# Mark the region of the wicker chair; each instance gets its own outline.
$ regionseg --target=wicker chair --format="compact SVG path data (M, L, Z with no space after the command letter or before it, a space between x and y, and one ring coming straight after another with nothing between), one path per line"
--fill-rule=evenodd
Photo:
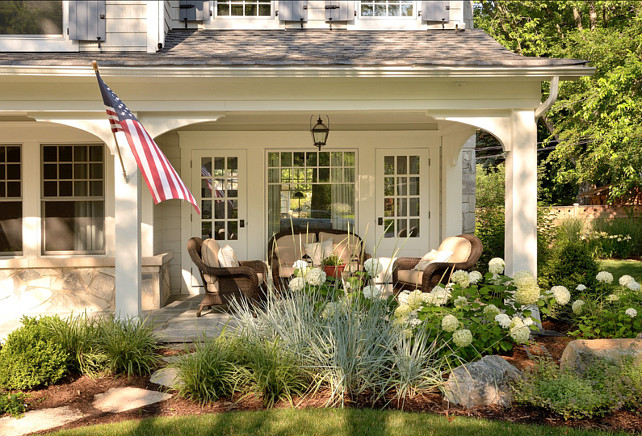
M370 256L365 251L362 239L356 233L335 229L311 229L307 230L301 229L288 229L275 234L268 242L268 257L275 288L280 291L287 287L288 282L294 272L292 265L304 255L303 245L307 243L320 242L327 239L332 238L334 242L334 250L347 264L354 261L361 267Z
M188 241L187 248L189 255L199 271L206 292L197 312L197 317L201 316L203 308L226 303L229 298L235 295L241 295L255 302L262 300L265 296L264 283L268 276L267 265L262 261L240 261L240 266L231 268L209 266L204 262L202 254L203 240L197 237L193 237Z
M440 283L442 279L447 280L452 272L456 270L467 270L472 268L479 259L483 250L482 242L476 236L465 234L454 237L446 238L439 247L439 251L444 250L453 251L451 258L454 261L444 262L435 262L431 263L422 271L414 270L415 266L422 260L421 258L407 257L403 257L396 259L393 269L393 281L396 291L400 291L406 289L412 290L417 289L427 292Z

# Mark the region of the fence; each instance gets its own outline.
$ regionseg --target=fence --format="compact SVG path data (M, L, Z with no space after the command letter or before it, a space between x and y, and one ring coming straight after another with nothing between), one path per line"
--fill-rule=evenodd
M632 216L638 217L642 216L642 205L579 205L577 203L571 206L553 206L552 208L556 216L554 224L559 224L563 219L571 217L575 218L579 218L589 222L596 218L624 218Z

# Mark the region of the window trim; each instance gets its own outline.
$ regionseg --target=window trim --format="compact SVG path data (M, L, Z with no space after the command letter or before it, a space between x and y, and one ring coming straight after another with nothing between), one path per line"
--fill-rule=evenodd
M416 20L418 17L417 13L418 9L418 5L416 1L412 1L413 7L413 14L410 16L393 15L375 16L376 15L369 16L365 16L361 14L361 8L363 1L359 1L358 5L357 16L359 20ZM401 2L402 0L386 0L389 1L397 1Z
M66 52L75 52L79 51L79 42L70 40L68 35L69 19L69 0L62 0L62 34L24 35L20 35L0 34L0 52L14 52L25 51L25 44L30 43L27 51L36 52L61 51Z
M213 15L212 20L229 20L227 19L236 20L242 19L259 20L263 20L274 19L276 15L275 14L276 9L273 1L270 1L270 15L218 15L218 0L214 2L213 8Z
M103 256L107 255L108 239L107 219L108 215L107 206L107 186L106 182L107 176L107 147L104 143L96 142L69 143L67 142L57 142L55 143L40 143L39 168L40 166L40 196L39 200L40 206L40 245L39 256L43 257L61 255L70 255L74 256L79 255L88 255ZM101 146L102 150L102 160L103 172L102 177L103 187L103 191L101 199L94 196L68 196L62 197L58 196L44 197L44 146L69 146L73 147L80 146ZM46 243L45 220L44 206L46 202L60 202L64 201L76 201L80 202L103 201L103 250L66 250L48 251L45 249Z
M0 143L0 147L18 147L20 151L20 161L19 161L21 176L19 180L20 184L20 197L10 197L4 196L0 197L0 204L10 202L20 202L22 211L20 232L21 246L22 250L16 251L12 251L0 252L0 259L23 256L24 252L24 233L23 229L24 219L24 210L23 206L24 202L24 185L23 181L24 171L23 161L24 159L23 146L19 143ZM7 174L5 172L5 178L0 180L7 182L9 180L6 178Z

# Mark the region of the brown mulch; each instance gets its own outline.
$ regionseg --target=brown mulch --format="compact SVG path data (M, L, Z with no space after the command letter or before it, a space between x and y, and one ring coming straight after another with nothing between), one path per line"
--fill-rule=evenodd
M68 377L56 385L43 389L29 392L29 410L66 406L74 408L92 416L68 424L56 430L151 417L207 414L234 411L263 409L263 404L260 398L250 396L237 401L221 400L211 404L203 405L175 396L164 402L120 414L104 413L96 410L91 405L95 394L105 392L111 388L128 386L156 390L163 390L160 386L149 382L149 377L110 377L94 379L84 376ZM392 403L389 407L413 411L435 413L446 417L457 416L464 416L506 421L516 423L538 424L613 431L642 432L642 416L626 411L618 411L604 417L579 420L564 420L541 409L519 406L508 408L492 406L482 406L470 409L466 409L449 404L439 393L407 399L403 405ZM573 338L565 337L544 336L539 338L527 348L516 347L510 355L503 358L520 369L528 368L534 364L531 357L547 356L559 361L565 347ZM297 402L297 406L302 408L323 407L328 399L328 394L323 392ZM177 355L177 350L165 349L162 355ZM284 402L275 404L276 408L292 407L288 403ZM357 403L352 407L368 407ZM38 433L45 434L52 430ZM543 328L551 328L545 324Z

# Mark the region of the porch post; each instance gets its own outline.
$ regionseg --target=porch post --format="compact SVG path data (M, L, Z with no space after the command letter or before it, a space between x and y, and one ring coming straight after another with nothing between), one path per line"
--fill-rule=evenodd
M529 271L535 275L537 274L537 148L536 125L532 110L514 110L511 117L512 131L509 144L505 144L506 158L505 205L505 251L506 273L511 275L520 270Z
M115 207L115 315L122 318L140 316L141 312L141 287L142 283L141 274L141 219L142 215L141 210L141 178L126 140L121 140L117 137L123 156L128 178L126 183L123 178L122 169L118 163L114 164Z

